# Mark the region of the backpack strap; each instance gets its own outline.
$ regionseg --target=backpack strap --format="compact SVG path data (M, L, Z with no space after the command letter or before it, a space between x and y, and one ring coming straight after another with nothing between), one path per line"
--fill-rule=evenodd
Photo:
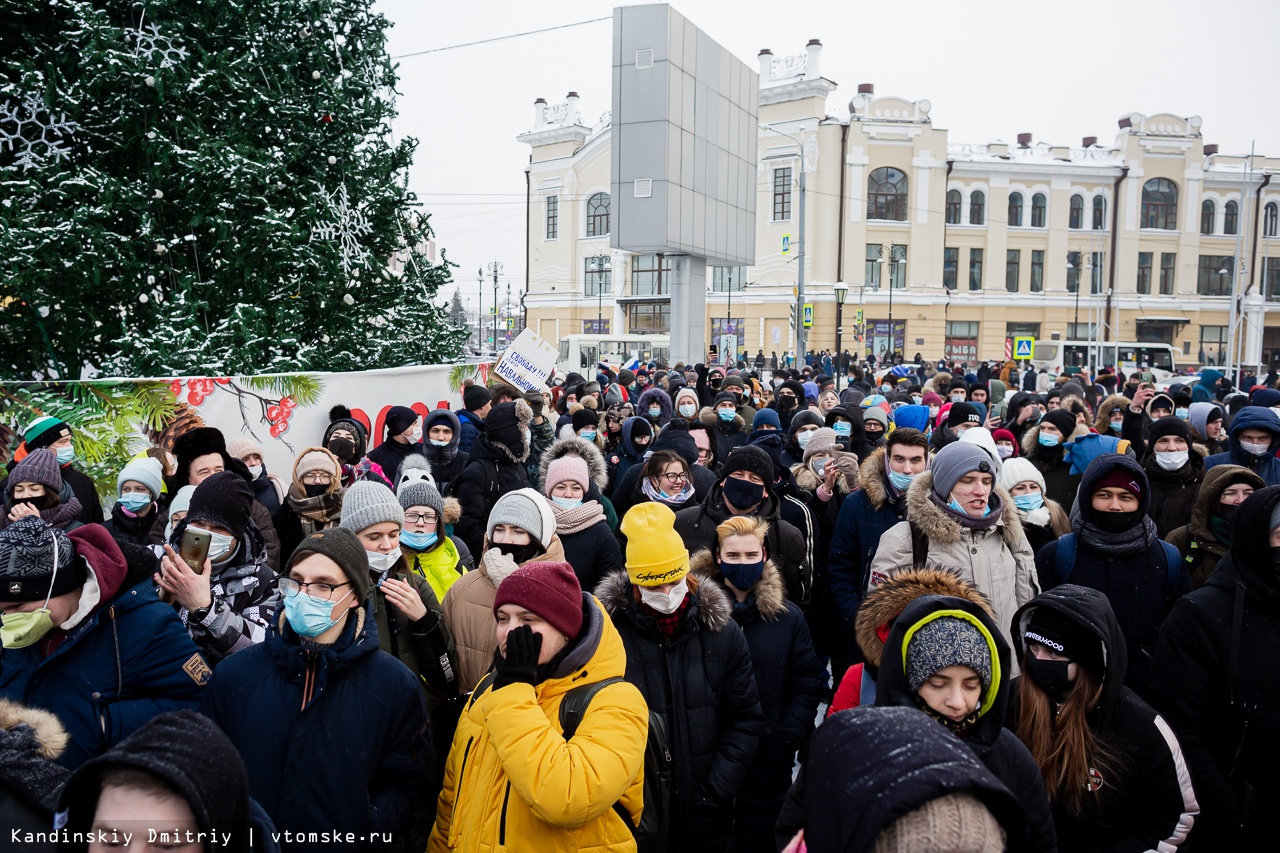
M1066 583L1074 569L1077 543L1075 533L1069 533L1060 538L1057 543L1054 562L1054 577L1057 584Z
M491 671L484 676L477 684L471 693L464 709L468 709L473 705L475 701L491 688L497 675Z
M486 503L492 506L500 496L500 484L498 472L496 464L491 460L481 460L486 475L485 493Z
M926 568L929 544L926 536L922 529L908 520L912 547L912 567L917 570Z
M1246 588L1243 583L1237 582L1235 591L1228 665L1228 677L1229 693L1232 705L1236 704L1235 688L1237 683L1239 664L1239 657L1246 592Z
M1173 544L1164 540L1156 540L1161 544L1166 566L1166 599L1171 602L1175 591L1177 590L1182 561L1181 554Z
M625 681L623 677L610 677L597 682L578 686L567 692L562 699L559 710L559 717L564 739L568 741L574 736L594 696L605 687Z

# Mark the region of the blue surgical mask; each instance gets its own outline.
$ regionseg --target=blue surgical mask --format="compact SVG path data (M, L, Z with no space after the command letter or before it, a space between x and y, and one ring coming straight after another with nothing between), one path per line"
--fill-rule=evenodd
M74 447L64 447L57 449L56 454L59 465L65 465L71 463L76 457Z
M911 395L911 398L914 405L918 405L922 404L922 395Z
M553 496L551 499L553 503L566 508L575 508L581 506L583 502L583 498L575 498L559 497Z
M1041 446L1050 447L1057 447L1060 443L1060 438L1057 436L1051 436L1041 432L1038 436L1038 442Z
M148 493L141 493L131 492L122 494L119 496L119 503L126 509L131 512L136 512L142 508L152 503L152 499Z
M422 551L426 550L434 546L438 540L438 533L434 532L426 533L403 530L400 535L399 541L413 550Z
M681 415L686 418L692 418L696 412L696 406L692 404L681 404L678 410Z
M721 408L717 410L717 415L720 421L725 422L731 422L736 416L736 409Z
M796 433L796 439L797 443L801 449L805 448L811 439L813 434L817 430L807 430L807 431Z
M284 598L285 616L291 628L301 637L313 638L323 633L337 624L339 620L329 617L334 607L350 595L350 591L336 602L317 598L301 592L294 596Z
M1110 429L1115 432L1120 432L1122 428L1123 424L1123 420L1110 420L1109 423Z
M1177 408L1175 411L1175 417L1186 420L1189 416L1189 408Z
M889 469L888 474L889 482L900 492L906 491L914 480L917 475L897 472Z
M587 441L594 441L597 436L597 430L586 430L579 433L579 437Z
M1018 495L1013 497L1014 503L1019 510L1026 512L1035 510L1044 506L1044 498L1042 494L1037 492Z
M837 422L832 425L833 430L837 436L847 437L851 436L852 424L848 422Z
M449 440L445 440L429 439L430 445L437 447L446 447L452 442Z
M880 385L880 390L882 394L887 395L892 392L892 386L885 384Z
M649 417L656 419L661 416L662 412L661 408L656 406L652 406L654 407L649 407L648 412Z
M948 506L959 514L967 516L968 512L961 506L955 498L952 498L949 502ZM984 517L990 514L991 508L989 504L984 507L983 516Z

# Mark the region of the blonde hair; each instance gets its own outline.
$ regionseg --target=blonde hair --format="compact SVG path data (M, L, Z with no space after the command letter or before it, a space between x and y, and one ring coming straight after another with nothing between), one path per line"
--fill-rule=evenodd
M733 516L717 526L716 531L719 542L723 542L727 537L739 535L755 535L763 544L769 532L769 525L767 521L755 516Z

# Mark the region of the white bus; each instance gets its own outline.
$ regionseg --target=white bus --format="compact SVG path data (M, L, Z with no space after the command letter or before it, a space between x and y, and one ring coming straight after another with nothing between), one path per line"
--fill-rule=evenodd
M1149 369L1157 382L1168 380L1176 373L1176 349L1170 344L1143 342L1092 342L1085 340L1036 340L1032 362L1035 367L1049 369L1088 366L1096 373L1097 369L1104 366L1116 367L1127 374L1143 369ZM1099 352L1097 364L1091 363Z
M625 334L571 334L562 338L559 343L559 355L556 368L559 375L571 372L578 372L591 379L595 377L595 365L603 360L615 369L625 366L637 358L641 363L652 361L668 363L670 355L670 337L665 335Z

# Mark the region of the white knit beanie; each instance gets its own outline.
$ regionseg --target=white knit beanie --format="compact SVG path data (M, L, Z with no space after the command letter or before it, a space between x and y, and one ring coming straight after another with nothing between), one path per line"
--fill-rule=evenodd
M487 521L486 534L492 542L494 528L499 524L507 524L516 526L526 531L545 548L549 543L556 530L556 523L553 512L545 498L532 488L522 488L505 494L496 501Z
M1013 457L1005 460L998 477L998 485L1009 491L1020 483L1030 481L1038 484L1043 493L1046 489L1046 484L1043 475L1030 460L1022 457Z

